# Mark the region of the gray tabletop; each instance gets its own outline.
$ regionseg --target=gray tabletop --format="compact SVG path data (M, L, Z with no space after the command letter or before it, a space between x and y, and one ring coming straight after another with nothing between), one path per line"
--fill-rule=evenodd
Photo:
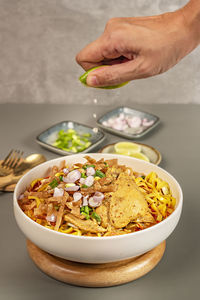
M164 256L160 262L150 273L139 279L124 285L108 288L85 288L73 286L54 280L41 272L30 259L27 253L25 238L18 228L14 219L12 204L12 193L0 193L0 230L1 234L0 251L0 299L6 300L53 299L98 299L137 299L141 300L172 299L187 299L192 296L197 296L199 292L200 248L199 230L200 224L199 170L200 138L199 134L200 124L200 105L134 105L128 102L128 106L143 110L158 115L161 120L160 125L150 133L138 141L148 144L158 149L163 157L161 166L174 175L183 188L184 204L181 219L175 230L167 240L167 246ZM26 155L33 153L43 153L48 160L59 156L47 151L36 144L35 137L46 128L58 122L70 119L94 126L95 122L93 112L99 116L105 112L111 110L115 106L106 106L41 105L33 104L27 105L1 104L0 109L0 140L1 158L3 158L11 148L23 149ZM120 138L108 134L104 144L121 140Z

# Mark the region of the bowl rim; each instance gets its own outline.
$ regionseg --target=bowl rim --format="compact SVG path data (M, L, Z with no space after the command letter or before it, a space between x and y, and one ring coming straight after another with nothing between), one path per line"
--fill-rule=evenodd
M106 241L116 239L123 239L128 237L137 236L143 234L156 229L163 226L167 223L178 214L181 213L183 202L183 193L181 187L176 179L167 171L155 164L148 162L132 157L128 157L124 155L119 155L104 153L106 154L100 153L89 153L89 155L99 155L112 156L114 157L130 159L134 161L139 161L144 164L151 165L155 168L159 169L163 172L168 176L172 178L176 185L178 192L180 196L179 201L172 214L162 221L161 222L140 231L120 235L108 236L104 237L82 236L78 236L60 232L45 227L39 224L34 221L23 212L19 205L16 195L18 191L19 186L24 179L26 177L36 169L42 166L47 165L53 161L60 161L65 159L69 159L70 157L81 156L83 159L85 155L84 153L79 153L81 154L76 154L64 157L55 158L45 162L35 167L25 174L18 182L15 188L13 195L13 205L27 221L44 231L50 232L54 235L59 235L64 237L65 236L69 238L78 239L82 240L82 239Z

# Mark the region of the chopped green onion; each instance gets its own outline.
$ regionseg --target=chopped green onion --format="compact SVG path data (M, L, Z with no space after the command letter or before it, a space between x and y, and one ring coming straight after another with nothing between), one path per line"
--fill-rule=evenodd
M145 179L145 176L141 176L142 179Z
M81 168L86 169L90 167L96 168L95 167L95 165L85 165Z
M87 178L87 177L85 173L81 173L81 178Z
M66 151L75 153L84 151L87 148L91 145L91 143L89 139L91 136L91 134L89 133L84 133L82 134L73 129L68 129L67 131L61 130L58 132L58 136L56 140L53 144L56 147Z
M84 212L85 210L84 206L83 205L80 209L80 212Z
M108 163L106 162L104 162L106 168L107 166L108 168Z
M84 215L86 220L90 219L90 218L89 214L84 213L86 212L81 212L82 215Z
M48 184L51 186L52 190L53 189L58 186L58 182L55 178L53 181Z
M99 223L101 223L101 218L94 210L91 215L92 218L97 219L95 220Z
M84 206L80 208L80 211L82 215L84 215L87 220L91 217L90 216L89 214L91 210L92 212L92 209L88 206Z
M61 174L59 177L60 181L63 181L63 176Z
M84 184L83 183L82 188L88 188L88 186Z
M95 176L98 177L102 178L105 177L105 174L99 170L96 170Z
M88 206L84 206L85 208L84 212L89 215L89 207Z

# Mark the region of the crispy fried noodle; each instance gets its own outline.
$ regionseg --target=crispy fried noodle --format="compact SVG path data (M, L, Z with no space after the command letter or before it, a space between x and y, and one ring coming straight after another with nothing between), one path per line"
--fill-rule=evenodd
M125 165L119 165L117 159L107 160L102 159L97 161L86 155L86 163L79 163L69 166L63 161L59 167L54 166L47 177L43 178L38 178L31 182L27 189L19 197L18 202L24 213L34 221L46 228L68 234L80 236L96 236L101 237L126 234L142 230L162 221L170 215L174 210L176 201L172 194L168 183L159 178L155 172L152 172L147 175L138 173Z

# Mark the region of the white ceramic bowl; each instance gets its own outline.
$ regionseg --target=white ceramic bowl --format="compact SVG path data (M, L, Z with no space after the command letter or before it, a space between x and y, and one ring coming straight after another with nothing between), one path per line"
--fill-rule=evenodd
M183 200L181 187L172 175L161 168L153 164L137 159L125 156L112 154L106 154L99 153L89 155L97 160L103 157L107 159L117 158L119 163L133 168L133 170L147 174L153 170L163 179L169 183L173 195L177 200L176 208L172 214L162 222L144 230L124 235L107 237L88 237L76 236L62 233L48 229L38 224L25 215L19 206L17 200L20 194L22 194L31 181L39 177L43 177L49 168L55 165L59 165L64 159L67 163L85 162L84 154L79 154L63 157L48 161L34 168L23 176L16 186L14 193L14 213L18 225L27 238L39 247L49 253L68 260L87 263L103 263L119 261L140 255L154 248L168 237L175 228L179 220L181 213Z

